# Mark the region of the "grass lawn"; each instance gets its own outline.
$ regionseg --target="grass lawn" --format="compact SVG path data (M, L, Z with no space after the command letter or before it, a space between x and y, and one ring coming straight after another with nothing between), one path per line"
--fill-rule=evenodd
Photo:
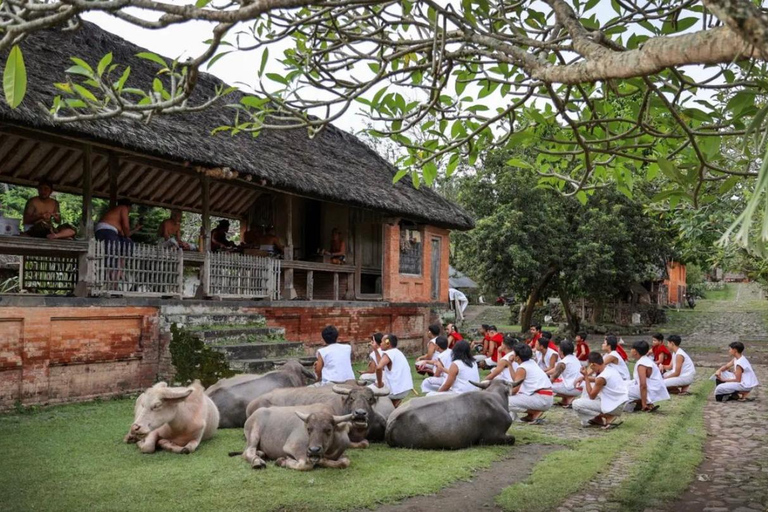
M705 292L705 299L709 300L730 301L735 299L737 292L738 288L738 284L730 283L725 283L723 290L709 290Z

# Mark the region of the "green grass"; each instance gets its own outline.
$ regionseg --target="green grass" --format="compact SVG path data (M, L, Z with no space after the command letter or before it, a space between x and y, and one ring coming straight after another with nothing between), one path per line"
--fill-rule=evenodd
M373 506L412 495L432 493L456 480L468 478L474 469L483 468L515 448L505 447L482 447L459 451L424 451L393 449L380 445L348 452L353 465L347 470L320 469L307 472L297 472L270 465L264 471L254 471L239 457L229 458L227 452L242 450L244 443L241 429L221 430L214 439L203 443L198 451L188 456L160 453L142 456L134 445L123 444L122 438L133 418L133 400L123 400L53 407L30 413L0 416L0 475L1 511L77 511L86 510L113 511L201 511L338 510Z
M685 488L690 481L694 471L701 459L704 435L701 420L703 406L712 384L709 380L694 385L695 397L685 398L673 397L672 401L663 403L663 412L655 415L639 414L625 415L622 427L594 437L561 442L571 449L557 451L548 455L536 465L529 479L506 488L497 498L497 503L507 511L552 511L569 496L577 492L594 479L617 457L626 450L631 450L641 459L629 477L627 489L645 489L651 480L648 475L664 474L670 478L659 478L654 487L668 486L670 490L653 489L662 496L671 496ZM614 498L623 504L622 510L641 510L650 502L654 493L642 492L624 493L623 484L621 494ZM513 427L512 434L519 435L521 427ZM691 427L695 432L687 436ZM675 478L674 486L669 484Z
M705 292L705 299L709 300L724 301L733 301L736 297L737 292L738 288L738 284L726 283L722 290L709 290Z

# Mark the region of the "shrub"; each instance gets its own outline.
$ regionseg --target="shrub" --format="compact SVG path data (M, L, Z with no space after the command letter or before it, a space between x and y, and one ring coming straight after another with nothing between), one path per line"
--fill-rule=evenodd
M175 380L185 385L196 379L200 380L203 386L208 387L223 378L232 376L236 373L230 369L224 354L213 349L205 344L203 340L197 335L186 330L174 324L171 327L172 338L170 345L170 351L173 365L176 371Z

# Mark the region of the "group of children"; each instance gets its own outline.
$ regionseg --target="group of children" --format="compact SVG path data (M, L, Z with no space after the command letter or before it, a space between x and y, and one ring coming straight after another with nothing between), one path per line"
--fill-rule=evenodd
M584 426L594 425L609 428L618 425L617 418L627 411L657 411L660 402L670 399L670 394L686 394L695 377L696 369L690 356L682 349L680 336L670 335L665 342L663 334L655 334L650 345L645 341L634 342L628 355L621 346L623 342L613 335L605 336L600 351L590 351L586 333L579 333L573 342L565 339L556 345L551 335L536 324L525 341L499 333L494 325L481 326L482 341L469 343L451 323L442 335L442 325L429 325L427 352L415 360L416 371L426 376L420 390L427 395L476 391L475 383L480 382L480 367L491 370L484 380L503 379L511 384L508 406L512 418L527 422L539 422L559 397L558 405L573 409ZM377 333L372 336L369 367L359 378L378 388L386 386L395 406L412 391L413 385L410 366L404 354L397 348L398 340L395 335ZM717 382L715 393L717 401L733 399L743 400L759 383L751 366L743 354L744 346L740 341L728 345L732 361L722 366L711 378ZM352 353L349 344L337 344L338 331L330 325L321 333L326 346L318 350L315 367L320 385L355 379L351 364ZM634 371L630 372L627 361L631 357L635 362Z

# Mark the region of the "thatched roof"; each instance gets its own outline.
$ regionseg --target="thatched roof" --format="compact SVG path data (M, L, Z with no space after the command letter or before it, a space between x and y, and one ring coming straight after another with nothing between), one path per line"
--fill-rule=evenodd
M123 118L97 122L54 126L37 104L51 105L56 91L52 84L66 79L64 71L70 64L70 57L80 57L95 67L103 55L112 51L114 64L131 65L132 73L127 86L149 89L153 78L153 65L134 56L143 49L90 23L83 23L83 27L75 33L50 30L32 35L21 43L29 78L28 96L19 108L12 110L4 102L0 103L0 121L80 138L180 163L186 162L210 168L227 167L238 172L240 180L250 174L254 182L266 179L269 187L315 198L350 205L448 228L467 229L473 227L472 217L428 188L415 189L407 179L392 185L395 168L351 134L331 126L310 140L305 130L269 131L254 139L247 135L210 135L214 128L231 123L233 110L219 106L194 115L160 116L148 125ZM202 74L192 101L198 102L213 95L215 87L222 82L211 75ZM228 101L235 102L240 98L236 95ZM157 184L149 182L143 185L151 187Z

